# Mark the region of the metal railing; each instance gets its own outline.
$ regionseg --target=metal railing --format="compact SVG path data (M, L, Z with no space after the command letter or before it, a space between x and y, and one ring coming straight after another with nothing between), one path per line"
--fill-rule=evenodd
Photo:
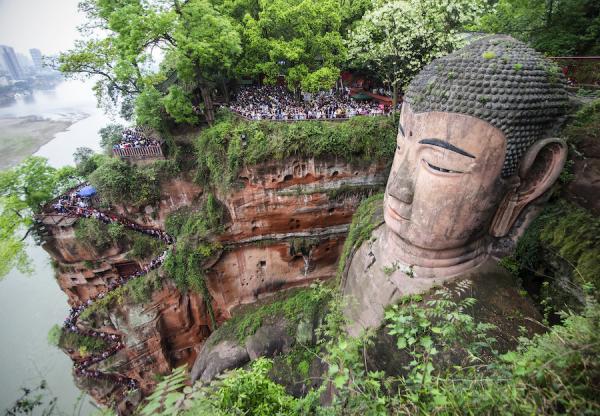
M158 157L160 158L164 157L163 154L162 149L160 145L155 145L151 146L142 146L134 147L114 148L113 150L113 154L121 158L141 159Z
M336 122L342 122L350 120L355 117L364 116L368 117L383 116L389 116L392 114L391 112L379 114L363 114L365 115L358 114L352 117L328 118L314 118L292 119L278 119L264 118L258 119L254 118L250 118L234 110L229 109L233 114L245 120L250 121L258 121L281 122L285 122L290 123L302 121L312 121L317 122L321 121Z

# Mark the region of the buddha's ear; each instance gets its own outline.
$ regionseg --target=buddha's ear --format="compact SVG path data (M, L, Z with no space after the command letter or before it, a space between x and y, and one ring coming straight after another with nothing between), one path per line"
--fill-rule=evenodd
M520 214L526 206L544 194L557 180L564 166L567 156L567 146L563 139L549 138L537 142L531 146L521 161L518 177L513 180L511 188L500 206L492 223L490 233L495 237L502 237L506 236Z

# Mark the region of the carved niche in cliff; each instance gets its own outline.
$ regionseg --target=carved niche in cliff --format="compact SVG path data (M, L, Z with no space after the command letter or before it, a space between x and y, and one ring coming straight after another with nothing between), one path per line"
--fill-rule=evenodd
M376 326L381 321L384 307L402 295L423 292L452 277L470 272L488 260L492 249L501 238L518 235L515 229L526 225L522 218L528 206L539 201L557 179L564 165L567 152L565 142L553 136L564 118L568 101L561 71L526 45L508 36L486 36L445 57L433 61L412 81L406 93L400 119L396 151L385 194L383 216L385 221L357 251L352 259L343 283L344 293L358 304L351 308L350 319L360 321L361 327Z

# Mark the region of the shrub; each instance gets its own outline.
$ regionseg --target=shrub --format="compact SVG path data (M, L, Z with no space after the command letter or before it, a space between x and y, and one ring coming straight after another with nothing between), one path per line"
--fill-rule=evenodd
M125 203L140 206L156 203L160 197L160 183L179 174L175 162L168 160L157 161L150 165L139 167L128 163L116 158L106 158L98 168L88 177L91 184L97 188L100 195L104 200L116 204Z
M118 241L118 239L113 239L107 225L95 219L89 218L80 218L77 223L74 229L75 231L75 238L80 242L89 244L99 251L105 250Z
M219 332L212 337L211 342L216 343L224 339L234 339L241 343L249 336L253 335L268 319L279 316L285 317L291 327L295 330L299 322L305 319L312 321L316 313L324 307L330 299L331 295L330 291L319 287L315 287L310 289L302 289L290 294L285 294L284 298L267 303L244 311L238 314L226 322L219 328Z
M129 250L128 256L133 259L140 261L153 258L165 250L166 246L164 242L158 239L139 233L130 231L128 234L128 239L132 242L130 252Z
M570 142L576 145L584 139L591 139L600 140L600 99L597 99L581 108L574 116L572 120L565 129L564 132Z
M338 281L342 276L347 262L353 250L357 249L364 241L370 238L372 233L378 226L382 224L382 214L379 219L377 214L381 209L383 205L383 194L377 194L368 198L361 203L354 214L338 265L338 270L337 275Z
M217 327L212 308L211 296L205 282L205 264L208 259L219 253L222 248L221 244L213 240L214 234L220 231L223 212L222 208L216 198L211 194L207 196L199 211L195 212L184 210L179 211L169 217L167 221L168 227L177 237L177 250L170 252L165 261L163 267L168 276L174 280L178 288L183 291L191 290L202 294L209 312L213 327Z
M265 121L253 122L243 121L228 114L221 114L219 122L202 132L196 143L198 162L197 181L226 189L236 182L239 169L245 164L251 165L270 160L282 160L291 156L316 157L339 157L350 162L392 161L396 138L396 126L395 119L391 117L357 117L342 123L322 121L303 121L292 123L281 123Z

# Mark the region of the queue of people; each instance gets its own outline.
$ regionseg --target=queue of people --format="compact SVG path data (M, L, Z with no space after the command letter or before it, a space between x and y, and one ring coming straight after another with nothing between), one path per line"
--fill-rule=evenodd
M387 114L388 110L385 106L369 101L357 101L351 98L348 89L339 95L332 92L322 92L312 95L305 100L296 99L284 86L250 86L240 90L235 99L229 106L230 110L250 120L280 120L285 121L331 119L346 119L361 115L373 116Z
M66 331L103 340L109 346L100 353L91 355L75 363L75 374L82 376L110 381L129 389L135 389L139 387L137 380L117 374L110 374L89 368L112 356L125 347L120 335L82 328L78 324L78 320L82 313L97 301L103 299L110 292L124 285L131 280L145 275L151 271L160 267L164 262L169 250L167 249L135 273L125 276L121 276L107 285L106 290L71 308L68 316L65 320L63 326ZM94 218L107 224L112 223L119 223L130 229L159 239L170 245L175 243L175 239L165 232L160 230L144 227L134 222L110 213L106 213L92 207L89 199L81 197L78 192L84 185L74 190L67 195L61 196L51 207L59 214L87 218Z
M141 127L136 127L123 130L122 135L122 140L117 144L113 145L113 149L119 149L134 148L154 146L160 146L160 142L157 138L148 137Z

